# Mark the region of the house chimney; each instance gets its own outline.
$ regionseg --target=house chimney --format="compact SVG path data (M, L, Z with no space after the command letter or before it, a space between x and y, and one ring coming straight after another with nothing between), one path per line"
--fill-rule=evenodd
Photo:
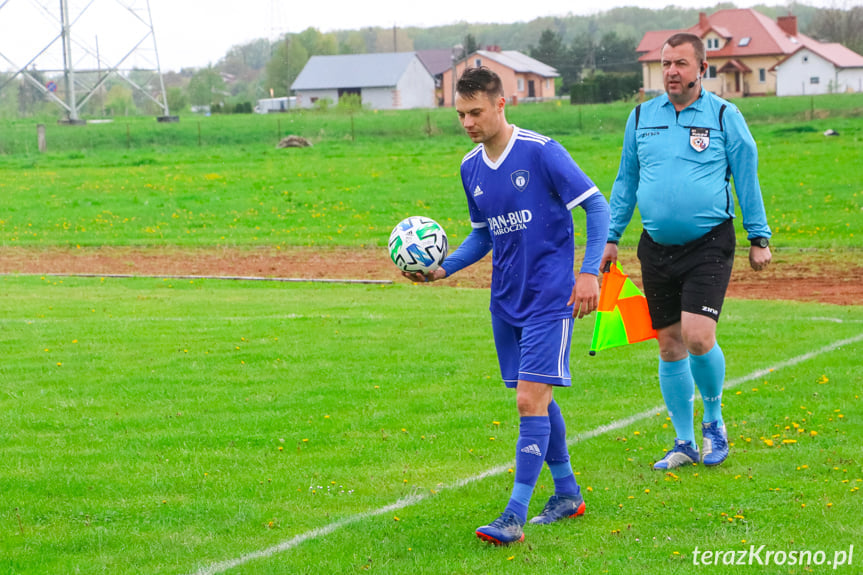
M787 34L792 37L796 37L798 33L797 17L792 15L790 16L781 16L777 18L777 23L780 29L781 29Z
M704 31L708 29L710 27L708 18L706 14L707 13L701 12L699 14L699 27Z

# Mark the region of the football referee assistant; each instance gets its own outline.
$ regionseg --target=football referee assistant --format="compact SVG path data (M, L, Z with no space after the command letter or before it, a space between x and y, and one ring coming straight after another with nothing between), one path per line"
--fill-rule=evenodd
M625 129L621 161L610 199L611 218L608 238L600 268L617 261L619 240L638 205L643 227L637 253L641 264L643 285L652 323L658 334L660 388L677 436L673 447L654 465L654 469L669 469L689 464L719 465L727 458L729 450L721 409L726 360L716 340L716 328L732 269L736 240L733 222L735 207L731 189L732 180L750 245L749 260L754 271L765 269L771 261L768 227L757 171L757 147L738 108L701 87L701 78L709 71L701 38L683 33L668 37L660 53L665 94L638 105L629 116ZM695 384L703 398L702 447L700 455L693 428Z

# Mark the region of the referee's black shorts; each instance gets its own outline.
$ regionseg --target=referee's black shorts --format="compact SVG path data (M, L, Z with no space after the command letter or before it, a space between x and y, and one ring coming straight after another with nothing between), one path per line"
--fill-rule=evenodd
M654 330L664 328L680 321L682 311L709 317L718 321L728 284L730 280L736 242L733 220L729 219L715 227L704 235L684 245L663 245L656 243L644 230L639 242L637 254L641 264L643 285Z

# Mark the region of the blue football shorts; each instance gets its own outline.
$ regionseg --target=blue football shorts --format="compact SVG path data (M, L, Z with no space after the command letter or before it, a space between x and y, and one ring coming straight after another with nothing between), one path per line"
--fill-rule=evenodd
M547 321L520 327L511 324L492 314L493 332L502 378L507 388L516 388L518 380L522 380L566 387L571 385L569 362L571 337L573 329L573 321L571 317Z

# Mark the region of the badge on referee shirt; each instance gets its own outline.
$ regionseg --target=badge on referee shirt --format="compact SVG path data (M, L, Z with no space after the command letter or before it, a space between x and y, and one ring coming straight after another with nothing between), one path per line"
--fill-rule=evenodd
M519 192L523 192L526 188L528 184L529 180L529 172L526 170L517 170L511 174L511 179L513 184Z
M694 127L690 129L690 146L697 152L702 152L708 148L710 140L710 128L700 128Z

